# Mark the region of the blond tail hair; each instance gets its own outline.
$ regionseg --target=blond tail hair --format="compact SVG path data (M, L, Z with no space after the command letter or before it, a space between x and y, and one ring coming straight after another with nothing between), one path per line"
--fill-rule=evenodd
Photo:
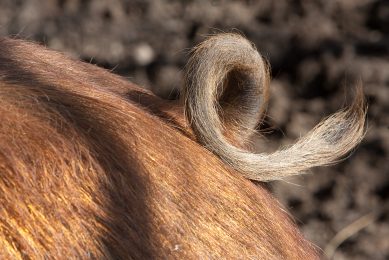
M240 35L234 34L219 34L209 38L194 48L186 68L185 84L182 94L182 98L185 105L185 114L199 142L218 156L225 162L243 174L247 178L260 181L268 181L281 179L286 177L303 173L311 167L326 165L333 163L353 149L361 140L364 135L366 110L361 86L358 86L353 103L349 108L341 110L325 119L304 136L297 140L293 145L282 148L272 153L253 153L243 149L241 144L246 141L260 121L267 103L269 83L269 69L266 62L257 51L252 43Z

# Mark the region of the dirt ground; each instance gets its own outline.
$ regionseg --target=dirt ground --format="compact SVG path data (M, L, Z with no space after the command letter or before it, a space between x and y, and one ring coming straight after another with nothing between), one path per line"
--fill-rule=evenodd
M296 138L305 133L324 117L342 107L357 80L362 80L369 106L367 134L363 142L346 160L332 167L313 169L309 175L270 184L272 190L294 217L306 236L324 250L329 245L335 245L331 240L338 234L337 239L343 235L346 240L337 247L334 259L389 259L389 43L389 1L363 0L305 1L301 0L285 1L225 1L101 0L90 1L74 0L0 0L0 36L11 35L41 42L50 47L114 71L166 98L175 99L182 82L182 69L188 57L188 50L203 39L205 35L222 31L235 31L246 35L269 61L272 67L272 98L263 130L266 138L257 141L258 149L270 151L281 145L289 144Z

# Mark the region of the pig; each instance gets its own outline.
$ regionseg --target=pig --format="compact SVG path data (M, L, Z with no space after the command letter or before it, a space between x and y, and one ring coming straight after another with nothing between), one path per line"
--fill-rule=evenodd
M250 41L237 34L218 34L210 37L193 49L185 71L185 81L179 101L166 101L121 77L94 65L78 61L34 43L16 39L0 38L0 259L59 259L63 258L108 259L221 259L319 259L320 250L304 238L289 214L261 183L304 173L311 167L330 164L345 155L361 141L364 133L365 109L362 91L359 86L352 105L330 116L294 144L271 153L256 153L248 148L249 140L263 117L269 94L269 66Z

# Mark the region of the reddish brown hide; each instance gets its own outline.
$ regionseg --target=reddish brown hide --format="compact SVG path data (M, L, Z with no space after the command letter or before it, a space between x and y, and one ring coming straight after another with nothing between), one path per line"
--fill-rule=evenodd
M35 44L13 39L0 39L0 259L87 258L147 259L154 258L184 259L191 258L314 259L317 255L310 243L305 240L287 214L264 188L255 185L227 166L217 157L196 142L186 125L178 106L168 103L119 77L95 66L77 61Z

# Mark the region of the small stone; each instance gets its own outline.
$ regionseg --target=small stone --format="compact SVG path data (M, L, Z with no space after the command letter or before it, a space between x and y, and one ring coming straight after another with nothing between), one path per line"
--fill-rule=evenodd
M151 46L146 43L141 43L134 47L134 58L137 63L142 66L148 65L149 64L154 60L155 56L154 50L153 50Z

